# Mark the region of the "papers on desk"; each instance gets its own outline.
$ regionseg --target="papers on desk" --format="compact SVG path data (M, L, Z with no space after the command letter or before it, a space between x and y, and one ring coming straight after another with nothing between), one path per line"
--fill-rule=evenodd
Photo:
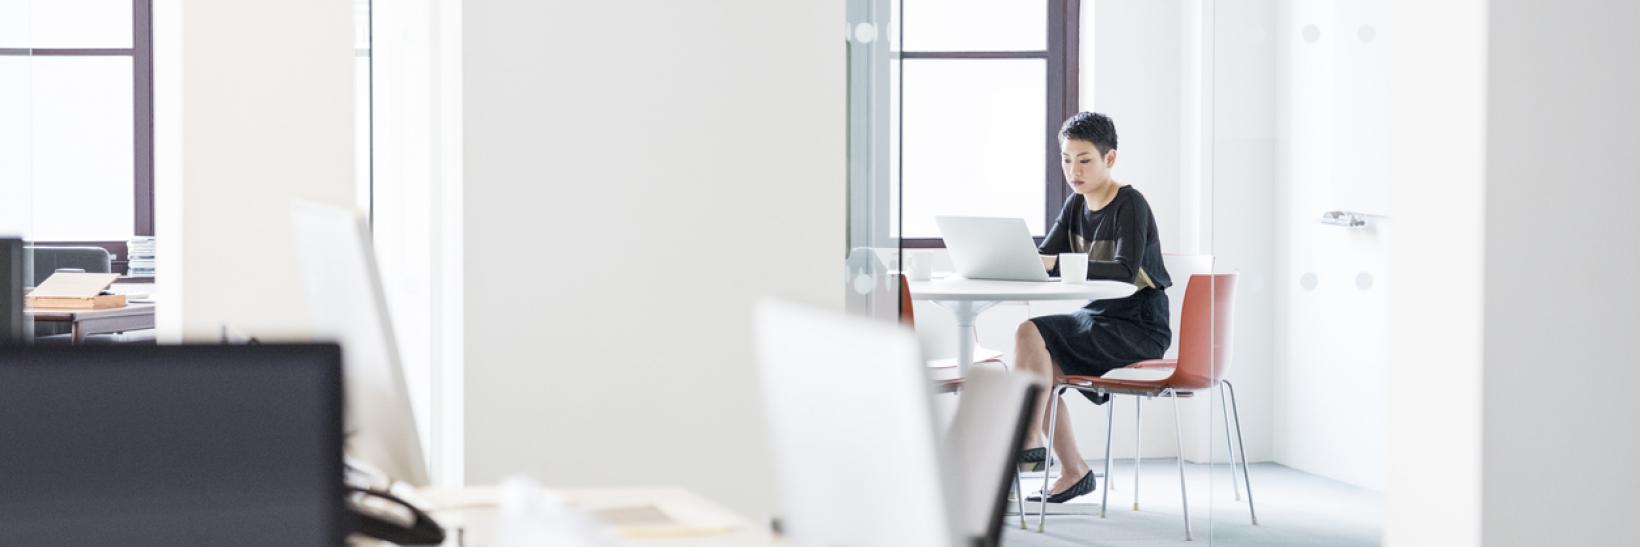
M118 308L126 306L126 296L102 294L120 275L110 273L56 272L28 294L27 299L28 307L40 309L95 309Z
M156 254L156 245L154 236L137 236L128 241L127 254L128 263L127 268L128 275L135 277L151 277L155 276Z

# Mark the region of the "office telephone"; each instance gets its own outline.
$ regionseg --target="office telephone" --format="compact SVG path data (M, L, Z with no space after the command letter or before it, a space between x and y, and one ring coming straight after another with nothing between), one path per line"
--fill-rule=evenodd
M416 504L390 491L396 482L376 468L358 459L346 457L347 477L345 481L347 507L353 520L350 530L355 533L400 545L435 545L443 543L446 537L444 529Z
M352 530L359 534L400 545L438 545L445 541L445 532L441 526L423 511L413 504L386 491L349 485L348 490L348 508L355 520Z

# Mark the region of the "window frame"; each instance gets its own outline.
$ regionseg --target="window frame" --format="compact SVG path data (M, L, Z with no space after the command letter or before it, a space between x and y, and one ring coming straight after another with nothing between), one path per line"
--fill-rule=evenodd
M1046 59L1046 104L1044 125L1045 197L1044 209L1045 229L1050 229L1063 203L1069 196L1069 190L1061 179L1057 133L1063 121L1079 109L1079 49L1081 0L1046 0L1048 4L1047 17L1047 49L1031 51L896 51L897 59ZM945 248L943 238L909 238L901 237L900 248ZM903 189L903 160L897 177ZM1043 236L1033 236L1033 240L1039 244ZM904 16L902 12L900 26L903 34ZM903 83L903 63L900 63L901 77ZM900 217L903 224L903 198Z
M134 174L133 178L134 236L154 236L154 132L152 0L132 0L132 31L131 48L0 48L0 56L71 57L128 57L132 58L133 112L133 148ZM57 246L95 246L104 248L114 255L113 272L123 274L128 273L127 241L42 241L29 241L30 245Z

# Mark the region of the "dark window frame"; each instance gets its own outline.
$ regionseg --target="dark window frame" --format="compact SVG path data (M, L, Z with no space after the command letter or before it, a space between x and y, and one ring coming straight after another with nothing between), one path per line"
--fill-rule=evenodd
M132 58L133 112L133 159L134 163L133 192L134 221L133 232L135 236L154 236L154 132L152 0L132 0L132 48L0 48L0 56L39 56L70 57L123 56ZM30 243L45 246L61 246L70 245L103 247L115 255L114 271L125 275L128 266L127 241L38 241Z
M899 59L1045 59L1047 78L1044 140L1045 180L1044 227L1049 230L1069 192L1060 175L1060 156L1056 133L1065 119L1078 111L1079 71L1080 0L1048 0L1047 49L1034 51L904 51L898 53ZM901 238L901 248L944 248L943 238ZM1037 236L1035 240L1040 243L1041 237Z

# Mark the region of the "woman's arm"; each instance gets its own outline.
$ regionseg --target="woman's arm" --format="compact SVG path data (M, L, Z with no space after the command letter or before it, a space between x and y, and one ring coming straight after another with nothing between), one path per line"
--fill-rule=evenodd
M1059 253L1071 252L1071 248L1068 231L1069 227L1069 216L1078 202L1074 195L1071 199L1067 199L1060 213L1048 231L1038 249L1045 267L1052 274L1056 268L1057 257Z

